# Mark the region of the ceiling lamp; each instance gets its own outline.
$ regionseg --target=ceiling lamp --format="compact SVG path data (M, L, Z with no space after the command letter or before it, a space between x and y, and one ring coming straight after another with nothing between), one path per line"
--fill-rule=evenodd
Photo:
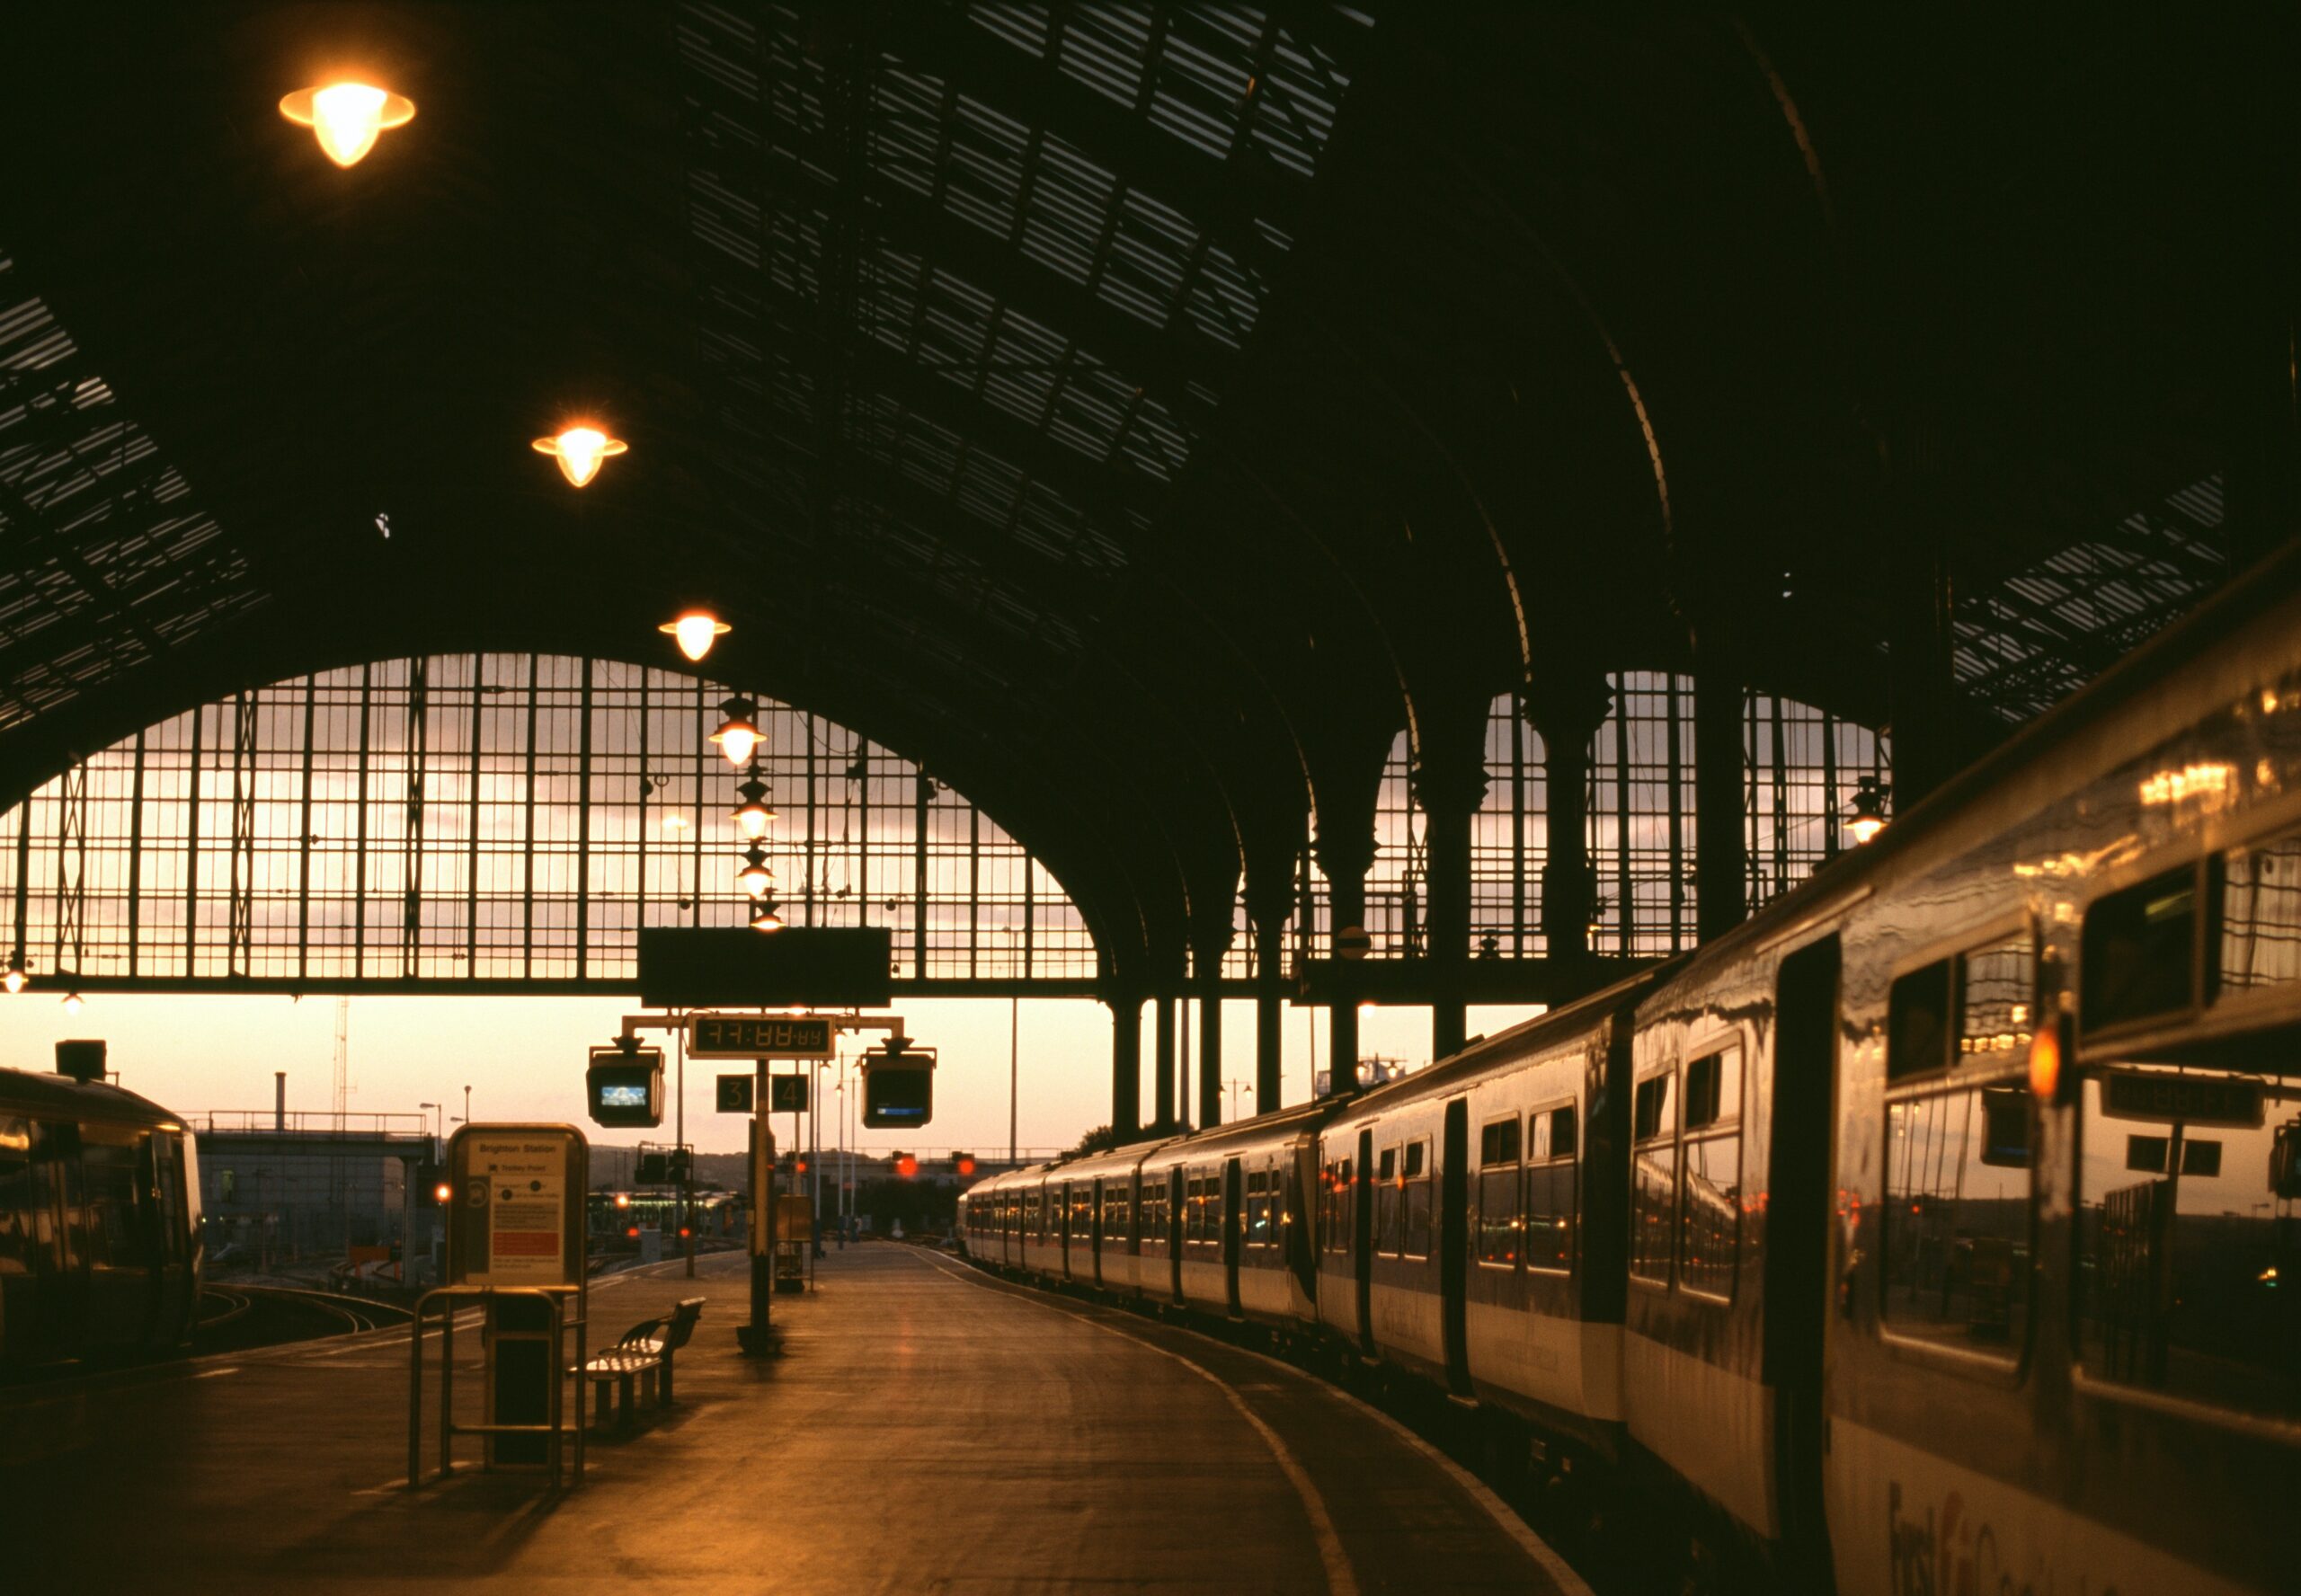
M744 867L736 873L736 881L748 896L755 900L764 899L774 882L773 872L767 864L763 851L755 845L744 852Z
M673 620L661 625L657 630L673 637L685 658L691 662L699 662L707 655L717 638L727 634L732 628L709 611L698 608L685 611Z
M709 740L718 745L732 765L740 766L747 763L765 738L752 718L756 708L750 700L737 696L723 702L721 708L726 718L721 726L709 735Z
M779 912L779 908L771 899L753 906L750 922L752 930L771 933L783 929L785 922Z
M739 785L736 792L745 801L733 811L733 818L744 837L754 841L764 836L768 827L777 818L776 811L764 802L767 792L765 785L758 779L756 761L753 760L750 778Z
M312 128L324 152L337 166L349 169L371 151L382 131L406 125L416 113L411 100L380 88L356 82L341 82L293 92L281 99L278 108L287 120Z
M70 992L62 999L62 1006L66 1013L70 1015L78 1015L85 1006L84 1001L77 992Z
M673 831L681 831L689 828L689 822L685 813L676 811L671 811L666 813L663 823L666 829Z
M554 437L536 439L531 446L538 452L555 457L565 479L580 490L596 476L605 458L627 453L627 444L591 426L576 426Z
M0 985L4 985L6 992L10 995L21 994L28 981L28 976L22 963L22 955L13 958L4 976L0 976Z
M1846 823L1857 844L1867 845L1887 826L1887 802L1890 788L1875 775L1861 777L1852 798Z

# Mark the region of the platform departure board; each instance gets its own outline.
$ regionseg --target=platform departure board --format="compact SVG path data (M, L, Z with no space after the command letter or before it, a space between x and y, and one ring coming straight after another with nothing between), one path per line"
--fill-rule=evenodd
M834 1056L835 1024L830 1017L702 1014L691 1017L688 1052L690 1057L711 1059L828 1059Z

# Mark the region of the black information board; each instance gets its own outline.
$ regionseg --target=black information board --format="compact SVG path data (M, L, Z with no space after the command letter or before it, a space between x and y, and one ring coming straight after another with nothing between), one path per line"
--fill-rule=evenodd
M830 1017L702 1014L690 1017L688 1055L700 1059L828 1059L834 1056L835 1024Z
M792 927L768 935L743 927L650 927L637 934L638 978L642 998L650 1006L697 1008L716 1006L871 1006L886 1004L892 997L892 932L884 927Z

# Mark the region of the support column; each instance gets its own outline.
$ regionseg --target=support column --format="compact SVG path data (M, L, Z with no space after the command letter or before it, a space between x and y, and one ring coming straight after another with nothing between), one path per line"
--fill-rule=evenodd
M1370 814L1356 823L1337 820L1331 829L1323 824L1316 846L1319 861L1328 879L1330 933L1364 923L1364 876L1371 864L1374 847ZM1328 1076L1328 1095L1347 1095L1356 1090L1358 1053L1358 984L1350 977L1351 962L1338 958L1332 961L1336 977L1330 1005Z
M1177 1125L1177 1105L1175 998L1168 992L1154 996L1154 1056L1156 1118L1153 1128L1169 1130Z
M1222 1122L1223 1075L1221 976L1222 953L1219 951L1204 960L1199 973L1199 1125L1209 1129Z
M1745 680L1738 652L1714 628L1697 628L1695 634L1695 826L1696 923L1699 939L1705 943L1739 925L1747 917L1747 785L1745 735Z
M1470 937L1472 823L1488 787L1483 752L1483 716L1472 735L1431 736L1413 775L1414 795L1426 818L1427 942L1433 1022L1433 1060L1444 1059L1461 1050L1466 1036L1466 989Z
M1295 903L1294 863L1299 856L1291 849L1285 857L1250 861L1247 884L1247 901L1255 940L1257 1029L1255 1111L1266 1114L1283 1106L1282 1028L1285 994L1284 930Z
M1542 738L1545 776L1545 861L1542 866L1541 914L1547 955L1554 963L1571 966L1589 957L1588 924L1597 898L1589 852L1587 800L1591 742L1612 709L1612 696L1603 677L1561 668L1531 678L1521 698L1521 714Z
M1141 1078L1142 1048L1141 1000L1138 995L1118 995L1105 998L1112 1009L1114 1027L1112 1128L1122 1144L1136 1139L1142 1130L1141 1115Z

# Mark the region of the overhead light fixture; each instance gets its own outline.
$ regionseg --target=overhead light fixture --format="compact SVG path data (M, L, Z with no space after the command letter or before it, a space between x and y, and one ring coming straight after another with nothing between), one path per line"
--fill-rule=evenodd
M580 489L596 477L605 458L627 453L627 444L591 426L576 426L553 437L536 439L531 446L538 452L555 457L563 474L570 483Z
M666 830L680 831L689 829L690 823L685 813L676 811L671 811L666 813L663 823Z
M284 96L278 105L282 116L294 122L312 129L323 151L337 166L349 169L373 149L381 132L405 125L416 113L411 99L353 80L299 90Z
M659 626L659 632L672 636L684 657L691 662L700 662L708 653L718 637L727 634L732 628L708 610L697 608L685 611L674 619Z
M84 1000L77 992L70 992L62 999L62 1006L66 1013L70 1015L76 1015L83 1012L84 1006Z
M754 751L765 738L753 720L756 706L747 698L734 696L723 702L721 708L726 718L721 726L710 734L709 740L718 745L732 765L740 767L747 763Z
M12 962L4 975L0 977L0 982L9 995L20 994L28 983L28 976L20 959Z
M1887 804L1890 788L1876 776L1867 776L1861 778L1852 800L1846 823L1858 846L1869 844L1887 825Z
M732 811L734 821L746 838L754 841L763 837L770 824L777 818L775 811L764 802L767 793L766 785L758 779L756 761L753 760L750 777L737 787L737 793L745 801Z
M744 867L736 873L736 882L753 900L765 898L773 884L774 875L760 848L754 845L744 853Z
M778 907L771 899L754 906L751 917L751 927L758 931L770 933L783 929L785 924Z

